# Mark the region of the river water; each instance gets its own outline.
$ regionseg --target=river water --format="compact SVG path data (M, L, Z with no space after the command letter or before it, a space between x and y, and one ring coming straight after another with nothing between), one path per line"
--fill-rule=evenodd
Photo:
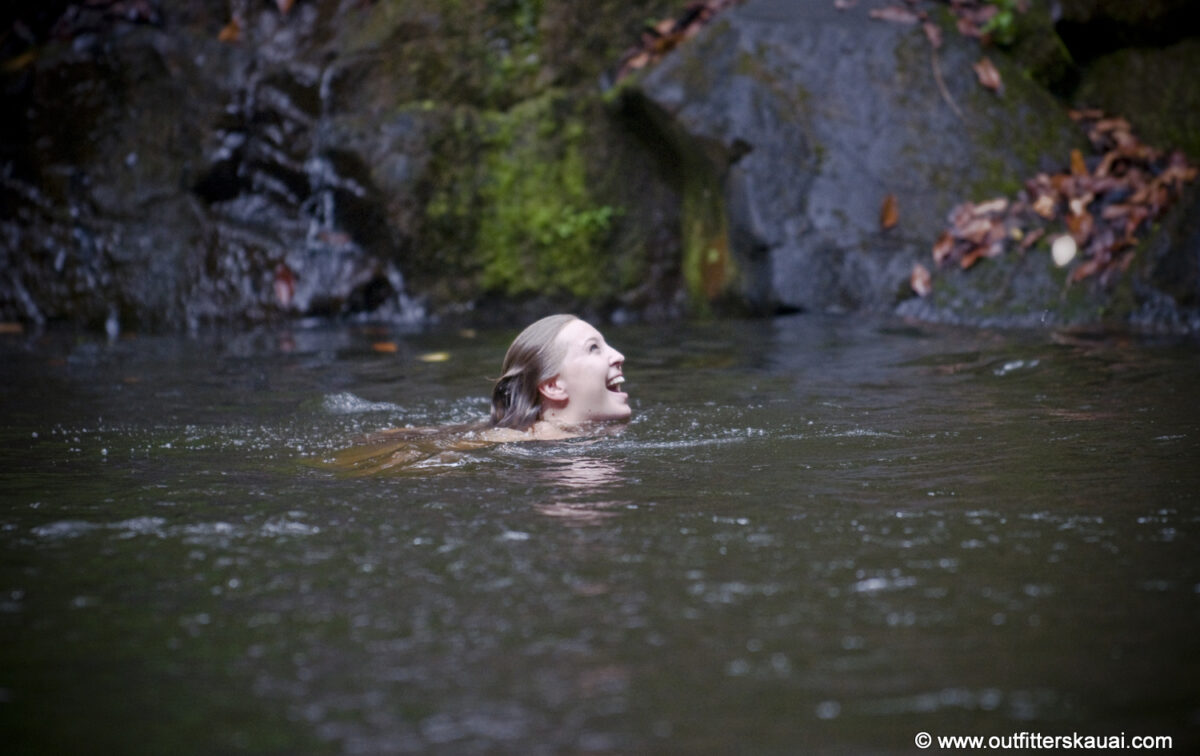
M634 419L620 434L587 441L491 446L380 475L346 476L323 462L371 430L477 420L512 331L406 331L362 325L107 341L62 334L0 336L0 412L0 726L7 753L914 753L916 735L1169 735L1183 752L1200 743L1200 359L1196 344L1148 342L1118 335L1001 333L802 316L781 319L604 328L608 341L624 352Z

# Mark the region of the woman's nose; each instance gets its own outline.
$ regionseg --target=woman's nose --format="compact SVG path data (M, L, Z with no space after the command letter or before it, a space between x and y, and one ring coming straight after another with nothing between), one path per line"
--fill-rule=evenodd
M610 364L623 364L624 360L623 354L618 351L614 348L609 347L612 353L610 360Z

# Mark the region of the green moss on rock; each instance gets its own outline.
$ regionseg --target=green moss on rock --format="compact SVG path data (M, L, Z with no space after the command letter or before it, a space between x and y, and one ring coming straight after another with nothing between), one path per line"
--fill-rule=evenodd
M478 240L481 267L480 284L484 290L510 296L539 293L565 294L582 299L606 298L615 294L613 282L606 274L607 263L602 246L616 211L612 206L597 204L588 193L583 153L585 129L569 100L551 96L526 102L504 114L492 116L486 148L486 179L481 189L482 209Z
M1200 161L1200 87L1196 83L1196 71L1200 69L1200 40L1191 39L1165 49L1126 49L1097 60L1089 67L1074 98L1077 105L1100 108L1111 114L1126 117L1140 137L1147 143L1161 149L1180 148L1193 160Z

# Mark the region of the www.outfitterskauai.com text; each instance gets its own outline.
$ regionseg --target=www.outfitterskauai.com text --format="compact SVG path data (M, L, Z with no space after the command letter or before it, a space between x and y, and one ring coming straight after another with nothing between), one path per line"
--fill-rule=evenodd
M1075 733L1068 735L1044 735L1040 733L1023 732L999 736L941 735L935 737L926 732L919 732L915 738L915 744L922 750L936 745L940 749L981 749L1004 750L1043 749L1108 749L1112 750L1135 749L1171 749L1174 745L1172 736L1157 735L1087 735Z

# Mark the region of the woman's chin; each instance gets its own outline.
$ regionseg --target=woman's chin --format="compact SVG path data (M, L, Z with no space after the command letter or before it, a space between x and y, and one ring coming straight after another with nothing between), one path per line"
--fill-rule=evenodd
M628 420L632 413L631 408L628 403L628 396L624 393L616 393L615 398L619 404L614 410L614 412L610 415L610 419L615 420Z

